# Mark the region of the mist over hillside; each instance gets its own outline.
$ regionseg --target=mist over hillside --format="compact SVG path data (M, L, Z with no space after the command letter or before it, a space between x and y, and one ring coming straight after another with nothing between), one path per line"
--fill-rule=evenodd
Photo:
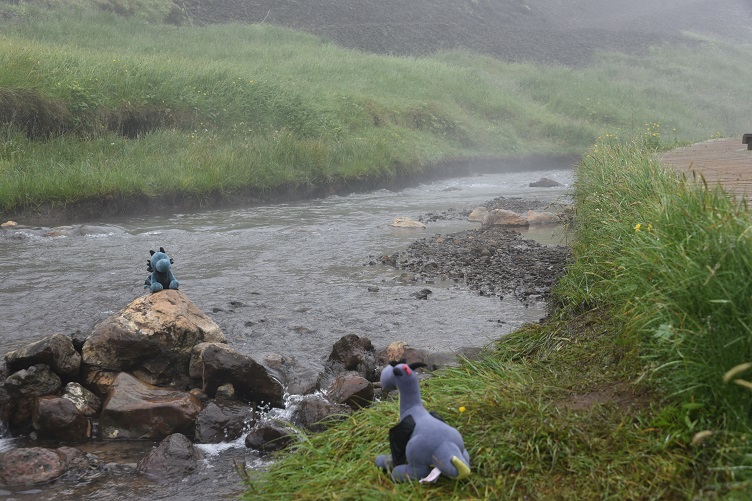
M722 39L740 43L752 43L752 1L743 0L399 0L177 0L184 16L176 22L203 24L234 22L276 24L320 35L340 45L368 52L401 55L425 55L440 50L461 48L489 55L506 61L583 66L591 60L594 50L605 50L641 55L651 46L665 42L692 44L698 43L697 36Z

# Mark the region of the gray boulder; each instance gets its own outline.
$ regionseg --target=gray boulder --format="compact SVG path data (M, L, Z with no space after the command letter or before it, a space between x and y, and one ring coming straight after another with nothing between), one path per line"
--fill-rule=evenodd
M37 364L44 364L48 366L57 374L63 377L72 378L78 375L81 362L81 355L75 350L72 339L62 334L53 334L5 355L5 361L9 370L13 372L24 369Z
M283 425L268 421L259 424L250 431L245 439L245 446L258 451L263 455L281 450L287 447L295 441L296 437L294 433Z
M210 397L215 397L219 387L226 384L232 384L236 397L261 406L268 406L280 408L284 408L284 390L280 382L271 376L263 365L259 364L252 358L242 354L222 344L214 343L203 348L199 364L203 377L203 391Z
M60 390L62 385L60 378L46 365L38 364L11 374L5 381L5 387L16 411L10 417L10 422L14 427L30 423L34 401L38 397L57 394Z
M336 422L344 420L348 416L354 411L347 405L333 403L321 397L314 395L310 395L303 397L291 414L291 423L310 431L317 432L323 431Z

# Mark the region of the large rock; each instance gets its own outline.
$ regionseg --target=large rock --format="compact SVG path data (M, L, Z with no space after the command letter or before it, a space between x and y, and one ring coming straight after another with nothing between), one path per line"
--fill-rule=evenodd
M326 365L333 372L352 371L356 372L368 380L373 381L377 378L376 367L376 357L375 350L370 340L366 337L360 337L354 334L350 334L342 337L334 344Z
M199 465L198 461L204 458L202 452L195 448L190 440L184 435L176 433L167 437L147 456L140 461L137 466L137 471L151 478L165 482L170 482L176 479L181 479L197 470Z
M557 214L550 212L542 212L529 210L527 214L527 220L530 225L542 225L559 224L563 221Z
M202 348L200 365L203 376L203 391L211 397L215 397L218 387L229 383L233 385L237 397L261 406L268 406L280 408L284 408L284 390L281 383L270 375L264 366L258 363L252 358L244 355L222 344L215 343Z
M478 222L482 223L484 219L488 213L488 208L482 206L474 209L472 211L468 216L468 221Z
M77 376L81 363L81 356L75 349L71 338L59 333L44 338L5 355L6 364L11 373L38 364L45 364L61 377L70 378Z
M76 406L73 402L65 398L54 396L44 396L36 399L32 414L32 423L40 438L44 438L65 441L82 441L91 437L92 431L91 423L87 418Z
M83 346L83 362L85 366L111 371L126 371L153 385L186 388L190 381L188 374L191 351L196 344L204 342L226 343L226 338L217 324L202 312L179 290L165 290L160 292L139 297L121 312L106 319L98 324Z
M530 225L526 217L510 210L502 209L495 209L489 211L487 215L484 217L482 222L483 226L492 226L496 225L500 226L523 227Z
M100 433L103 439L159 439L174 433L192 434L196 418L202 409L202 405L197 396L187 392L149 385L126 373L121 373L116 379L104 404L100 419Z
M0 483L11 486L34 485L48 482L62 475L67 467L67 456L52 449L34 447L13 449L0 455Z

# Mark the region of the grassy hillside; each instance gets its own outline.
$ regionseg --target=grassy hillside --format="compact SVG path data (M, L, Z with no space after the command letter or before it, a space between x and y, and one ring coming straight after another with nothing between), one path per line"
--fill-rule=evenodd
M424 58L380 56L342 49L319 38L268 25L176 26L89 9L42 10L26 4L0 4L0 190L0 209L4 213L89 200L166 199L215 199L248 193L393 179L423 171L443 160L536 153L580 153L605 133L627 139L647 135L664 144L739 134L750 128L752 104L747 95L750 49L709 42L698 47L659 47L647 58L602 53L594 66L584 69L513 64L463 52L447 52Z

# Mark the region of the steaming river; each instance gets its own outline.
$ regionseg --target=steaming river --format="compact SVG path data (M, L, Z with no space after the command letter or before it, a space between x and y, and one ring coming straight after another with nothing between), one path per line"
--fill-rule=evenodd
M456 283L401 283L399 270L383 265L367 265L379 256L403 250L416 239L478 227L462 218L429 223L426 230L392 228L392 218L405 216L417 219L428 213L468 209L500 196L567 202L572 177L571 160L557 167L516 173L511 165L508 172L444 180L396 191L385 190L278 205L98 221L45 236L49 228L0 233L0 355L53 333L90 332L95 323L124 308L143 292L149 250L162 246L175 261L173 268L182 292L219 324L227 336L231 347L260 361L270 354L280 354L293 365L301 383L310 380L321 370L334 342L348 333L369 337L378 351L397 339L446 357L478 349L523 324L545 317L545 304L522 305L510 297L503 300L481 296ZM213 498L236 493L241 489L231 461L245 462L253 468L261 464L239 442L201 447L210 456L201 472L179 483L156 485L127 472L106 475L87 486L54 484L11 495L19 499L172 499L186 501L205 499L210 488ZM109 462L136 462L154 443L135 443L130 459L122 446L93 442L82 447ZM547 243L561 243L561 229L548 228L528 237ZM529 188L528 184L543 177L557 180L565 186L555 188ZM428 286L433 292L429 300L417 300L411 294ZM0 438L0 450L19 445L19 439ZM293 383L288 389L293 393L301 389Z

